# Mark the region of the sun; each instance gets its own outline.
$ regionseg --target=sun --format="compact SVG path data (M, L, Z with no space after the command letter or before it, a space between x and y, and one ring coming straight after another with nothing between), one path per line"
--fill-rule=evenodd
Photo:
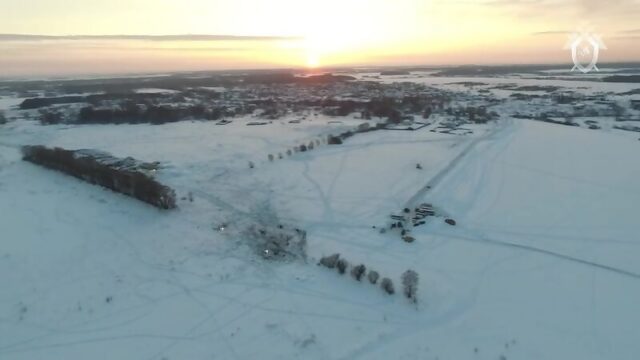
M314 69L319 67L320 63L319 57L317 54L313 53L309 53L307 56L307 59L306 64L308 68Z
M377 44L379 39L374 30L371 30L371 23L377 23L374 21L369 22L367 17L361 16L360 17L348 16L340 13L336 14L333 9L326 9L323 17L322 12L318 14L306 24L302 34L303 41L302 46L306 53L306 66L309 68L314 68L333 65L338 59L358 55L369 46ZM326 24L327 19L331 19L331 27Z

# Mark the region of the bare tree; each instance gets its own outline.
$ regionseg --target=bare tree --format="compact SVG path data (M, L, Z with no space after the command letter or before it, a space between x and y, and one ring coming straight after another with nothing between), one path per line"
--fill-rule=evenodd
M379 278L379 273L376 271L371 270L368 274L368 279L371 284L376 284Z
M323 257L320 261L319 263L324 266L331 269L335 268L340 256L338 253L332 255Z
M413 301L414 303L417 302L417 288L419 277L415 271L412 270L408 270L402 274L402 280L404 291L405 296L409 299Z
M383 278L381 282L381 287L386 293L390 294L390 295L395 293L395 291L393 283L391 279L387 278Z
M626 113L626 108L620 105L619 103L615 102L611 105L611 107L612 111L616 120L616 121L620 121Z
M338 260L336 265L339 273L342 274L344 274L349 265L347 261L347 260L341 258L341 259Z
M357 281L361 281L361 280L364 275L366 271L366 269L365 265L361 264L352 268L351 273L351 274Z

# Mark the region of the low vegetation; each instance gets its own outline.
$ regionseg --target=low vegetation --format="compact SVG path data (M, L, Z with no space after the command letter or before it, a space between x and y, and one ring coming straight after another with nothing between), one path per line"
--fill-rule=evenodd
M307 236L306 231L281 225L276 226L256 225L252 225L247 230L244 236L250 240L252 246L260 256L268 260L288 261L297 260L306 260Z

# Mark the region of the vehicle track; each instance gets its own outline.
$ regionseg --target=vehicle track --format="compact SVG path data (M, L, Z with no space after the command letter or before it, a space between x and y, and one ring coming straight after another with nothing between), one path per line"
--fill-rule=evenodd
M501 122L488 133L473 140L445 167L434 176L420 189L405 203L405 208L413 208L424 198L427 193L435 187L477 146L480 142L491 139L501 132L511 128L513 124L513 119L509 119Z
M630 271L612 266L595 262L564 254L528 245L521 244L504 241L490 238L485 235L480 235L476 238L469 236L459 234L444 233L433 233L450 238L479 243L484 243L499 246L513 248L537 253L565 260L604 270L637 279L640 279L640 274Z

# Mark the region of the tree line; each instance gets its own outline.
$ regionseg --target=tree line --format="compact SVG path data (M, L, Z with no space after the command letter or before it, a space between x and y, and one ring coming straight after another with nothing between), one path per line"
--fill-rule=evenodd
M137 162L132 159L118 159L106 153L68 150L60 148L49 148L39 145L35 146L26 146L22 147L23 160L31 162L53 170L57 170L87 182L101 186L132 197L162 209L172 209L176 207L176 194L172 189L158 182L135 166L130 165Z

